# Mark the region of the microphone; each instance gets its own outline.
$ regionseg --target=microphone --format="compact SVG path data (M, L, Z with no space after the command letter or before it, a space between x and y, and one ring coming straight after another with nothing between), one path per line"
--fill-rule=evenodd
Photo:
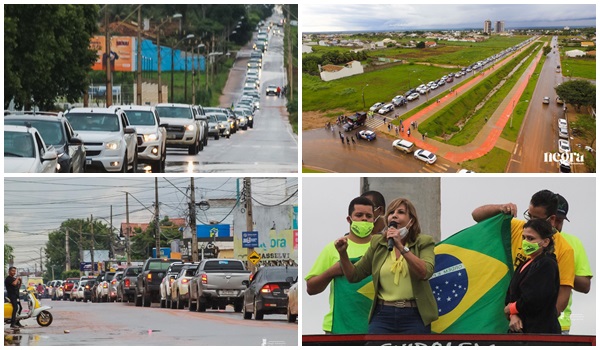
M392 251L394 247L394 239L392 238L388 238L388 251ZM392 227L394 228L398 228L398 223L391 221L388 226L388 228Z

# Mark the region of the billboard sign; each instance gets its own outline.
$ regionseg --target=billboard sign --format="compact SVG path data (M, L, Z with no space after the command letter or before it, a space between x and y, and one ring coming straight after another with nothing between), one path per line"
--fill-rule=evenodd
M128 72L135 71L135 63L134 59L136 52L136 38L124 36L113 36L111 39L111 48L110 52L111 66L111 71L119 71ZM90 49L97 52L97 59L91 69L99 71L105 70L106 60L106 40L105 36L95 36L91 38L90 45Z
M242 232L242 248L255 248L259 246L259 239L258 232L256 231L252 231L248 232Z

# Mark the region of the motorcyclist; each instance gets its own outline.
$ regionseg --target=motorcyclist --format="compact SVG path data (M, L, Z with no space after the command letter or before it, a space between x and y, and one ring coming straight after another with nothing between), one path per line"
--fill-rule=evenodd
M6 277L5 282L5 287L7 291L7 295L12 305L12 311L10 328L16 329L23 326L17 321L17 313L20 308L19 295L19 289L22 282L20 276L16 276L16 267L12 266L9 269L9 276Z
M38 297L40 300L44 296L44 292L45 290L42 284L40 283L39 282L37 286L36 290L37 289Z

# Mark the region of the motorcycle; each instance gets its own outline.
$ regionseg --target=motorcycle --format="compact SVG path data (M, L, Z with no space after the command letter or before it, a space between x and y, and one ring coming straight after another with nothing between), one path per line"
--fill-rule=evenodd
M34 288L27 288L27 302L28 310L22 310L20 314L17 315L17 321L18 321L34 317L39 325L43 327L49 326L53 320L52 314L48 310L52 308L49 306L43 306L36 297ZM4 324L10 324L13 308L13 307L9 299L5 297L4 310Z

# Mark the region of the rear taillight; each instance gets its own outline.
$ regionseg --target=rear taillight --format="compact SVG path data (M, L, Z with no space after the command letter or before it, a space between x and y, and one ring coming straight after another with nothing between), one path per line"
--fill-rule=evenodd
M147 279L150 283L152 279L152 273L148 273L147 275Z
M116 283L116 280L112 280L111 283L113 285L117 284Z
M107 282L103 282L103 288L108 288L108 283Z
M130 286L130 280L126 279L124 283L125 287L129 288Z
M206 284L208 283L207 279L207 275L206 274L202 274L201 277L201 282L202 284Z
M186 278L182 279L182 284L186 284L190 281Z
M274 290L279 288L279 286L274 284L267 284L263 286L260 291L261 293L266 294L272 293Z

